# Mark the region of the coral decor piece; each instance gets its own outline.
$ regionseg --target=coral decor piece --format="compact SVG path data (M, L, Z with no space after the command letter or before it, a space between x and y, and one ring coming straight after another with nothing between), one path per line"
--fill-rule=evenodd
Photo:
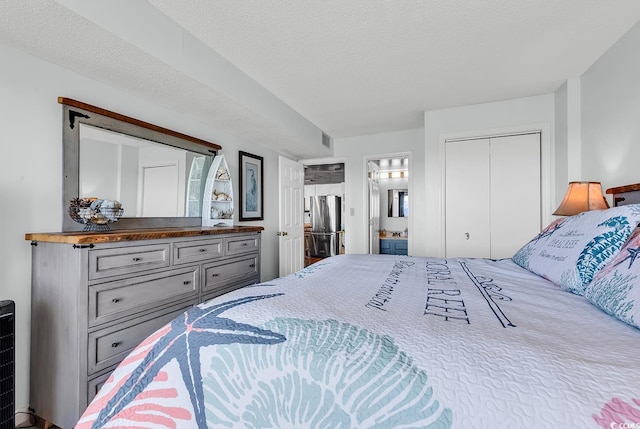
M230 176L227 170L223 167L222 167L217 170L216 177L217 180L230 180Z
M117 221L123 214L124 210L119 201L94 198L75 198L71 200L68 211L70 216L74 221L85 225L84 231L95 231L102 232L110 230L108 224Z

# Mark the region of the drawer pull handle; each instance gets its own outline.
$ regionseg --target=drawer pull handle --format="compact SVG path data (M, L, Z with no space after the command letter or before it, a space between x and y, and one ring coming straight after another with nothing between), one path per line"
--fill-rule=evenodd
M187 280L182 283L185 285L187 285L191 283L192 282Z
M137 257L133 257L132 259L134 262L138 262L141 261L141 258Z
M113 342L111 345L112 348L116 348L122 343L120 342Z
M212 277L217 277L220 275L218 273L214 273L213 272Z
M248 246L248 243L244 242L243 244L242 242L242 246L246 246L244 247Z
M120 302L121 299L117 298L116 298L112 299L113 304L114 303L116 303Z
M250 264L249 267L251 268L255 268L255 264Z
M202 248L198 250L200 251L198 252L206 252L206 249Z

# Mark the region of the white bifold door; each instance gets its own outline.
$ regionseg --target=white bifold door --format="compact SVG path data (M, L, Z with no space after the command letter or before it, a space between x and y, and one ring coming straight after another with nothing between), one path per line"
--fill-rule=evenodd
M445 161L446 257L457 257L508 258L541 230L541 182L540 133L465 140L447 141L445 145Z

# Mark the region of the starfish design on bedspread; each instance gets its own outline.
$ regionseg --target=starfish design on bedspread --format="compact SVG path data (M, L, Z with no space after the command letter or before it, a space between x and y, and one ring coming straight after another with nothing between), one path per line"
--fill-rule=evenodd
M190 397L198 427L207 428L200 362L200 348L218 344L248 343L259 344L274 344L287 341L284 335L247 324L240 323L218 316L223 312L234 307L254 301L284 295L280 293L276 294L247 297L221 303L206 308L194 307L172 321L168 331L157 340L149 352L128 377L126 381L99 414L91 428L101 428L136 398L153 380L162 368L172 359L176 359Z
M628 268L630 269L635 261L640 255L640 247L636 247L638 248L629 248L625 249L629 252L629 255L615 264L615 266L619 265L624 262L624 261L629 260L629 264Z

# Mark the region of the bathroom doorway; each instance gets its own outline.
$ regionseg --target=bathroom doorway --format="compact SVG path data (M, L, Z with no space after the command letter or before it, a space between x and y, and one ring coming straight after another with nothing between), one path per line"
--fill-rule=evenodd
M402 153L384 154L366 158L366 187L368 194L367 202L368 210L368 247L369 253L378 254L408 255L410 235L409 222L412 210L410 178L411 152Z

